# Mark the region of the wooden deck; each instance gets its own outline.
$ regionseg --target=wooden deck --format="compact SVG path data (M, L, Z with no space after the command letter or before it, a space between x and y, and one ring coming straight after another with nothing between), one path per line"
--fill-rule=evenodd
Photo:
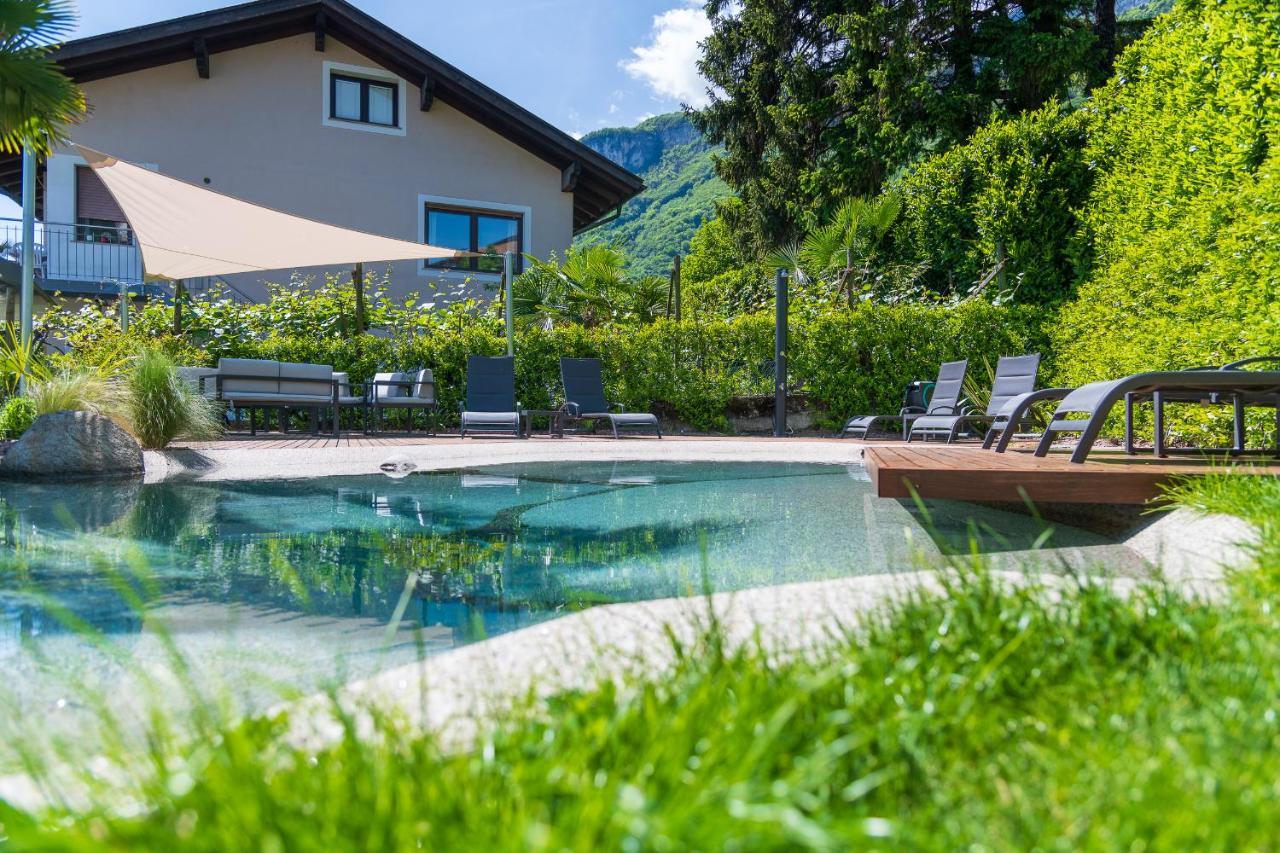
M913 491L923 498L974 501L1097 504L1142 504L1161 495L1161 487L1178 476L1202 474L1221 469L1225 464L1198 457L1159 459L1149 456L1128 456L1119 452L1097 451L1083 464L1071 464L1068 451L1037 458L1027 448L1000 454L973 446L913 445L868 447L865 454L867 468L877 495L890 498L910 498ZM1234 461L1234 470L1258 474L1280 475L1280 462L1258 456Z

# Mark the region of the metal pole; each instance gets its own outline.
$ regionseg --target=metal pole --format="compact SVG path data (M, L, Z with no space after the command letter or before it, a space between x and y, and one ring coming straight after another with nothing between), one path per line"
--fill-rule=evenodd
M675 319L679 322L682 318L681 278L681 255L674 255L672 277L673 281L674 303L674 307Z
M505 293L505 320L507 340L507 356L514 356L513 289L514 253L507 251L503 257L503 273Z
M34 149L28 144L23 147L22 160L22 253L20 321L21 341L24 348L29 351L33 344L33 313L35 261L35 245L36 159ZM25 374L20 379L20 387L25 391L26 379Z
M363 263L356 263L353 269L352 275L355 294L355 330L358 335L365 332L365 301L364 284Z
M788 279L786 269L779 268L776 277L775 360L774 437L782 437L786 435L787 427L786 405L787 401L787 358L786 354L788 327Z
M175 335L181 334L183 321L182 308L182 302L186 295L185 280L180 279L175 282L173 321L173 331Z
M122 332L127 332L129 325L129 314L130 308L129 303L128 284L125 280L120 282L119 311L120 324Z

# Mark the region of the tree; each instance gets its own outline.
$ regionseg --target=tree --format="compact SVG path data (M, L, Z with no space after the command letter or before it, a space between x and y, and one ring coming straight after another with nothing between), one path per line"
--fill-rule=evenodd
M74 13L68 0L0 0L0 149L7 153L18 153L26 143L46 152L51 142L65 142L65 126L80 120L85 110L84 96L75 84L61 72L48 55L74 27Z
M1095 0L710 0L705 7L713 25L699 67L711 85L711 104L690 114L709 140L726 148L716 168L744 204L726 214L732 228L760 246L779 246L798 238L810 214L826 220L848 196L876 194L891 175L926 153L943 150L964 139L993 116L1016 115L1068 95L1071 87L1083 84L1099 55L1093 22Z

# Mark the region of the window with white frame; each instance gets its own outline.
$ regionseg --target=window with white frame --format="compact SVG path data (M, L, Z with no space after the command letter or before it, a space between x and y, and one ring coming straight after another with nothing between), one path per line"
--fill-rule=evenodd
M434 259L427 262L427 267L434 268L489 273L501 273L503 264L501 255L510 252L515 254L514 262L517 274L523 268L521 254L524 238L524 218L520 213L425 202L423 241L431 245L477 253L486 256Z

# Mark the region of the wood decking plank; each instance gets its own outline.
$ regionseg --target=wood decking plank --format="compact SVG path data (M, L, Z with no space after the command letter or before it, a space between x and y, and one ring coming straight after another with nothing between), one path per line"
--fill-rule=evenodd
M1161 495L1162 486L1176 476L1202 474L1217 469L1212 461L1188 459L1166 460L1099 453L1084 464L1071 463L1066 454L1057 453L1041 458L1026 452L998 454L974 448L949 446L941 447L901 446L894 448L868 448L865 459L878 496L893 498L909 498L913 488L922 498L1021 502L1025 497L1040 503L1144 503ZM1280 465L1263 464L1244 467L1247 472L1280 474Z

